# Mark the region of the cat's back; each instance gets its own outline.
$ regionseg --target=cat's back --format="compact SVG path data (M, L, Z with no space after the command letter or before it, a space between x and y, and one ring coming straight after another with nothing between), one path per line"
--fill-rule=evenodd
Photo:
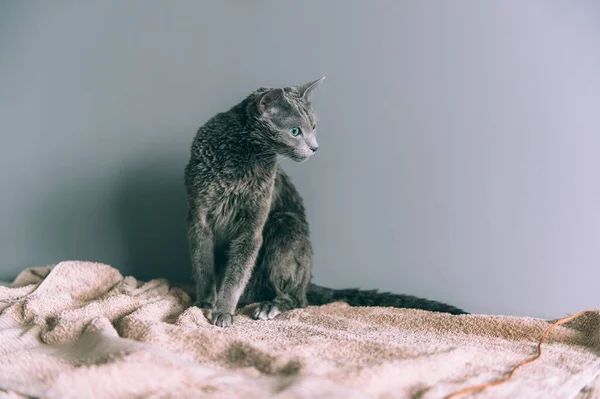
M185 183L190 195L208 181L215 181L227 174L228 160L236 158L238 151L234 141L244 127L238 104L229 110L215 115L206 122L198 129L191 146L190 158L185 170Z
M208 162L216 156L215 150L221 146L221 150L230 151L235 150L235 148L224 148L228 139L236 136L238 132L244 128L243 122L238 109L239 105L227 111L216 114L200 127L197 132L192 143L191 152L191 161L195 160Z
M185 179L189 202L204 209L214 222L223 225L234 219L237 211L245 204L268 200L275 178L275 162L256 162L251 154L252 150L248 140L249 134L245 116L244 103L242 102L228 111L217 114L200 127L193 142L189 161L185 171Z

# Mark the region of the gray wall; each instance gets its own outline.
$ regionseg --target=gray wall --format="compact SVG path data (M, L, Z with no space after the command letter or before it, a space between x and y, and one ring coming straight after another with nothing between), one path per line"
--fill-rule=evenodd
M315 281L335 287L358 286L405 292L447 301L471 311L552 317L600 305L600 156L600 3L596 1L332 1L3 1L0 5L0 188L0 279L13 278L21 268L71 259L103 261L143 278L162 276L183 280L190 275L185 234L185 203L182 175L195 129L217 111L226 109L258 86L292 84L328 75L314 100L320 119L320 152L306 164L285 164L305 197L315 235Z

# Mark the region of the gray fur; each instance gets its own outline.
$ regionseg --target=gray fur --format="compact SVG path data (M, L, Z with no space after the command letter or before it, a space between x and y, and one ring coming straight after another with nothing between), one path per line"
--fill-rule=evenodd
M260 301L254 316L258 319L271 319L281 312L309 305L307 295L311 278L312 252L309 230L302 199L289 178L277 163L277 155L282 155L299 162L307 159L317 150L316 121L310 102L310 97L322 79L287 88L258 89L228 111L216 115L199 129L192 145L190 160L184 173L189 205L188 232L198 305L212 310L212 324L225 327L232 325L236 307ZM375 303L386 295L354 290L338 291L310 285L310 302L319 303L343 299L336 293L352 292L351 304L360 304L361 292L368 296L368 303ZM435 310L459 313L463 311L447 305L396 294L395 298L412 298L417 301L404 301L404 306L430 308L433 302ZM298 127L301 132L295 138L289 129ZM395 299L390 306L402 303Z

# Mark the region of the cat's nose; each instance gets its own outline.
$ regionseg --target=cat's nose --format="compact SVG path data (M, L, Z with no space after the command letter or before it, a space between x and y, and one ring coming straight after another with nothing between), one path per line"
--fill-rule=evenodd
M313 153L317 152L317 151L319 147L317 146L313 147L310 148Z

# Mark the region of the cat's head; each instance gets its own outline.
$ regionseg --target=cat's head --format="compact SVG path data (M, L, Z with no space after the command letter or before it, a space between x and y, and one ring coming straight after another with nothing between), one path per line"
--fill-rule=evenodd
M313 81L290 87L271 89L259 89L256 104L256 109L261 132L260 133L270 145L272 150L278 154L285 156L295 161L300 162L305 160L316 152L318 148L316 136L317 121L312 109L310 101L310 96L319 84L323 81L324 77Z

